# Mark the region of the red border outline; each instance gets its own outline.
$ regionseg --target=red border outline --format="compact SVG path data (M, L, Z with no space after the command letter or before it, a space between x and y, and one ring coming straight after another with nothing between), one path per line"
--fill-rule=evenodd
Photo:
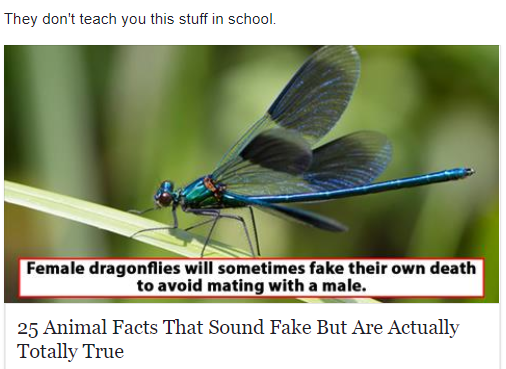
M234 299L238 298L243 299L286 299L309 298L321 299L342 298L374 298L389 299L440 298L455 299L468 298L485 299L485 257L472 257L468 258L462 257L374 257L312 257L291 258L277 257L258 257L254 258L248 257L229 258L223 257L186 258L182 257L160 257L156 258L146 257L125 257L121 258L111 257L38 257L30 258L20 257L18 260L18 291L17 295L18 299L160 299L158 298L169 299L183 298L192 299ZM229 261L250 260L482 260L482 296L469 295L457 296L419 296L415 295L411 296L390 296L368 295L347 295L301 296L297 295L289 296L253 296L247 295L225 296L207 296L203 295L193 296L184 295L154 296L95 296L91 295L87 296L21 296L21 261L24 260L190 260L225 260Z

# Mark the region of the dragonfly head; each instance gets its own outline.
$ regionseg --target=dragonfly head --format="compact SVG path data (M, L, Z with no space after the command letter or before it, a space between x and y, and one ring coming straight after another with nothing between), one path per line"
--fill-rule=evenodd
M160 186L154 196L155 203L157 207L167 207L171 205L176 198L176 194L174 190L174 185L172 181L167 180L162 182Z

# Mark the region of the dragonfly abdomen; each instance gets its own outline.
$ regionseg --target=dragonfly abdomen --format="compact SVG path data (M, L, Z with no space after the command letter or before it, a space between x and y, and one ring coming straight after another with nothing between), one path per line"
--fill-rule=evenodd
M435 183L444 182L465 178L473 174L475 170L468 168L456 168L453 169L416 176L363 185L355 187L323 192L302 194L267 196L249 197L252 199L272 203L281 203L300 202L321 201L363 195L370 194L405 188L421 186Z

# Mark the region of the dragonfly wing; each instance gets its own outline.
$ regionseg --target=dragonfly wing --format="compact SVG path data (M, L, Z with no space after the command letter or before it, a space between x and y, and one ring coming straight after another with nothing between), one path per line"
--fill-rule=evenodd
M344 189L359 186L373 182L386 168L390 162L392 149L391 144L385 136L379 133L371 131L360 131L340 138L316 149L313 153L312 165L302 176L305 181L311 184L311 188L315 192Z
M297 174L304 173L311 166L313 158L313 153L307 142L303 139L299 133L284 129L279 128L263 132L257 135L239 154L239 159L242 168L249 170L251 166L261 167L269 170L291 174Z
M245 197L237 196L236 199L245 202L273 215L298 222L307 225L324 230L336 232L343 232L349 229L344 225L331 218L326 217L312 212L296 208L292 208L276 204L266 203L259 200L250 200Z
M346 226L335 220L315 213L300 209L283 206L276 204L268 204L268 206L262 205L256 205L259 209L273 214L274 215L293 220L300 223L324 230L335 232L344 232L348 230Z
M282 127L300 132L311 144L315 144L333 128L348 105L360 74L360 61L357 51L351 46L328 46L320 49L301 67L271 106L267 113L273 121Z
M227 186L227 192L240 195L259 198L286 195L324 192L354 187L370 183L376 179L386 168L391 158L391 146L387 138L379 133L371 131L360 131L337 139L312 151L311 164L304 170L299 172L286 170L280 170L265 165L260 161L255 163L248 161L243 161L214 178ZM278 159L268 159L272 161L281 163L285 161L287 166L295 167L291 162L296 155L278 153ZM304 167L299 165L299 169Z
M299 133L304 140L312 147L333 128L345 110L352 95L360 73L360 62L358 54L352 46L328 46L320 49L314 53L296 73L268 110L264 117L251 127L229 151L220 162L216 171L220 173L220 167L226 167L230 161L234 161L247 145L260 133L272 129L281 128Z

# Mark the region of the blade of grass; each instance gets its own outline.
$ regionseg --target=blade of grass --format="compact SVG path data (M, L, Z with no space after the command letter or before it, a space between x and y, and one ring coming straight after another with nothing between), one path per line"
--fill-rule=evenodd
M6 202L26 207L95 227L129 237L137 231L148 228L165 227L165 224L122 211L85 201L8 181L5 181L4 196ZM199 257L203 246L204 238L179 229L171 229L170 231L150 232L141 233L135 237L136 240L159 247L174 254L187 257ZM212 241L206 249L206 256L235 257L249 257L248 253L235 247ZM307 302L355 302L368 303L377 301L370 299L332 299L300 298L299 300Z
M168 225L129 213L75 198L11 182L5 180L5 201L30 208L92 226L128 237L140 230L150 228L164 227ZM135 236L136 240L158 247L175 254L187 257L199 257L203 246L204 238L184 231L180 229L174 229L169 231L162 231L146 232ZM237 257L248 257L248 253L240 249L212 241L206 249L206 256Z

